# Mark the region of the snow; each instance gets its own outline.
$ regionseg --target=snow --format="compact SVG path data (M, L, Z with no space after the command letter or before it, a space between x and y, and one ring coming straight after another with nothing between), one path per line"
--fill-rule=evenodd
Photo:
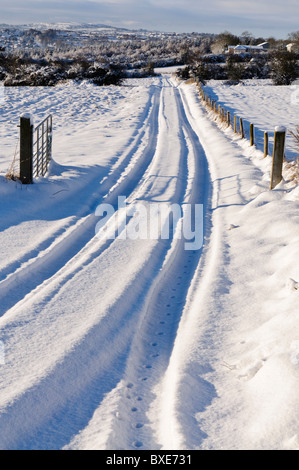
M263 158L263 152L218 123L202 104L195 85L179 83L170 74L158 77L128 80L123 87L98 87L85 83L46 88L6 90L0 116L0 195L1 199L0 298L0 449L212 450L299 450L298 420L299 350L298 308L299 280L298 254L299 191L290 166L284 164L283 181L270 192L271 157ZM120 214L119 223L131 235L138 233L138 204L150 211L151 204L170 204L183 206L200 204L204 212L203 226L204 244L199 249L185 250L185 239L175 236L179 227L174 225L169 239L133 236L97 237L96 229L103 204L109 204ZM48 177L39 179L27 186L4 179L16 146L19 115L29 113L37 124L51 112L53 116L53 159ZM287 111L286 87L272 87L271 103L261 108L262 97L270 97L270 86L256 81L251 85L232 87L208 83L209 89L231 108L255 120L260 130L281 125L295 124L295 110ZM119 197L124 197L129 210L127 221L118 210ZM287 141L287 148L294 158L296 149ZM110 224L109 229L117 234L118 225Z
M275 128L275 132L280 133L286 133L287 130L286 127L282 126L276 126Z
M30 121L30 125L33 126L34 126L34 116L28 113L23 113L25 114L21 115L21 118L26 119Z

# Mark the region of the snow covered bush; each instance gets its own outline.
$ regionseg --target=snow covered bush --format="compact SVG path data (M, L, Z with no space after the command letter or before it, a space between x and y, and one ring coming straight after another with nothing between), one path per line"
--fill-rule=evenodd
M271 54L270 69L271 67L271 77L274 85L289 85L297 78L296 61L296 54L292 52L284 51L276 51Z
M187 66L183 68L178 70L176 74L177 74L178 78L183 79L181 80L186 80L190 79L191 73L191 67L189 66Z
M88 60L80 55L76 58L58 58L57 56L37 59L10 54L5 57L0 58L0 79L3 80L4 86L55 86L58 82L71 79L74 80L82 80L87 79L98 85L104 85L119 84L125 75L122 67L114 64L101 64L92 62Z
M0 81L3 80L4 80L5 76L6 76L4 68L0 66Z
M155 64L151 62L149 62L149 63L144 66L146 67L143 67L142 72L144 76L155 76Z
M227 56L222 54L218 55L204 55L200 57L197 57L196 61L189 65L192 74L203 83L208 80L226 80L228 84L236 84L243 80L256 78L261 79L265 79L269 78L270 68L268 54L256 55L247 53L240 55L231 55ZM181 78L188 79L188 76L184 77L180 72Z
M49 66L47 67L38 67L32 65L28 67L23 65L13 73L8 73L4 81L4 86L53 86L64 76L54 67Z
M226 68L227 78L230 84L238 84L244 77L244 67L242 63L240 63L240 60L236 60L237 56L228 55L226 62Z

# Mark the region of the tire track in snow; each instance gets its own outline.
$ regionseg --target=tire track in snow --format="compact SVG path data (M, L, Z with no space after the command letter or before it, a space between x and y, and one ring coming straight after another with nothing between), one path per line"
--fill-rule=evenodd
M144 305L142 317L138 323L126 365L126 371L121 383L118 387L119 401L116 416L110 438L106 444L107 449L160 449L163 444L163 437L175 431L171 425L175 425L173 416L165 413L156 395L156 387L160 385L168 366L188 292L190 286L201 256L201 250L186 251L184 246L185 240L173 240L166 257L162 270L154 280ZM185 112L178 90L174 89L178 117L181 128L179 132L181 143L181 172L188 161L188 171L183 172L183 177L191 183L189 187L185 187L184 197L177 192L176 197L177 201L192 204L202 204L206 207L209 180L205 155L197 136L191 127ZM170 388L167 392L171 397L172 392Z

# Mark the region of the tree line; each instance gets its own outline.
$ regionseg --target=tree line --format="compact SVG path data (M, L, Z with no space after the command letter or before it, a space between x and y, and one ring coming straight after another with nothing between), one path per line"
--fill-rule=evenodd
M298 76L298 54L286 51L285 47L288 42L299 44L299 32L290 33L287 40L277 40L273 38L256 38L250 33L246 31L238 37L229 32L224 32L217 35L192 33L188 35L175 35L167 37L142 38L134 37L118 40L113 40L88 38L81 44L63 44L54 30L49 30L38 36L43 47L34 47L32 41L32 31L24 36L32 46L11 50L0 49L0 80L7 86L53 86L61 80L80 80L87 79L98 85L120 84L127 76L140 77L154 74L154 68L175 65L187 65L180 73L183 79L196 75L202 82L212 78L236 82L248 78L272 78L275 84L289 84ZM270 46L269 52L259 54L228 55L224 53L229 45L246 44L258 44L265 41L269 42Z

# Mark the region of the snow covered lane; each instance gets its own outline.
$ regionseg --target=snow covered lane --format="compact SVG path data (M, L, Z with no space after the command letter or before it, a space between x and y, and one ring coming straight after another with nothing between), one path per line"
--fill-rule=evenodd
M176 239L170 230L170 239L126 239L104 240L93 236L97 217L88 213L71 225L70 236L67 231L58 243L56 239L32 264L31 270L19 274L29 283L24 292L19 291L18 302L10 307L1 318L1 338L5 345L6 363L2 371L0 428L0 447L6 449L107 448L161 448L156 431L164 417L160 416L153 420L149 413L155 396L154 391L167 368L188 290L200 257L201 250L185 250L185 239ZM104 180L100 188L102 200L115 206L118 196L125 196L130 207L139 202L146 207L153 203L206 204L208 178L204 153L196 135L190 126L178 89L167 79L162 79L152 95L151 106L145 114L144 124L132 145L129 157L122 166ZM13 271L4 282L13 287ZM29 285L32 278L36 285Z
M85 441L90 445L95 428L107 420L107 403L113 403L113 415L109 418L110 433L103 447L110 449L160 449L162 445L160 431L162 427L163 439L167 435L175 432L173 409L167 414L163 408L164 403L156 395L168 366L188 292L191 283L201 255L201 250L185 250L185 240L171 240L161 269L153 280L144 301L126 364L125 373L117 387L106 397L105 406L98 409L88 427L72 443L70 448L84 448ZM168 131L163 133L158 141L158 156L157 165L164 167L163 175L167 174L171 159L173 164L180 150L179 169L175 192L170 200L174 202L180 199L183 204L201 204L206 207L209 180L204 152L195 133L190 126L178 89L171 86L169 90L164 88L165 104L160 128L167 127ZM156 186L160 184L158 177L146 192L147 198L166 197L165 192L157 191ZM174 146L173 150L169 137L174 126L180 140L180 147ZM174 405L170 386L167 390L167 399ZM94 441L95 449L98 444L99 435ZM179 124L179 132L174 124Z

